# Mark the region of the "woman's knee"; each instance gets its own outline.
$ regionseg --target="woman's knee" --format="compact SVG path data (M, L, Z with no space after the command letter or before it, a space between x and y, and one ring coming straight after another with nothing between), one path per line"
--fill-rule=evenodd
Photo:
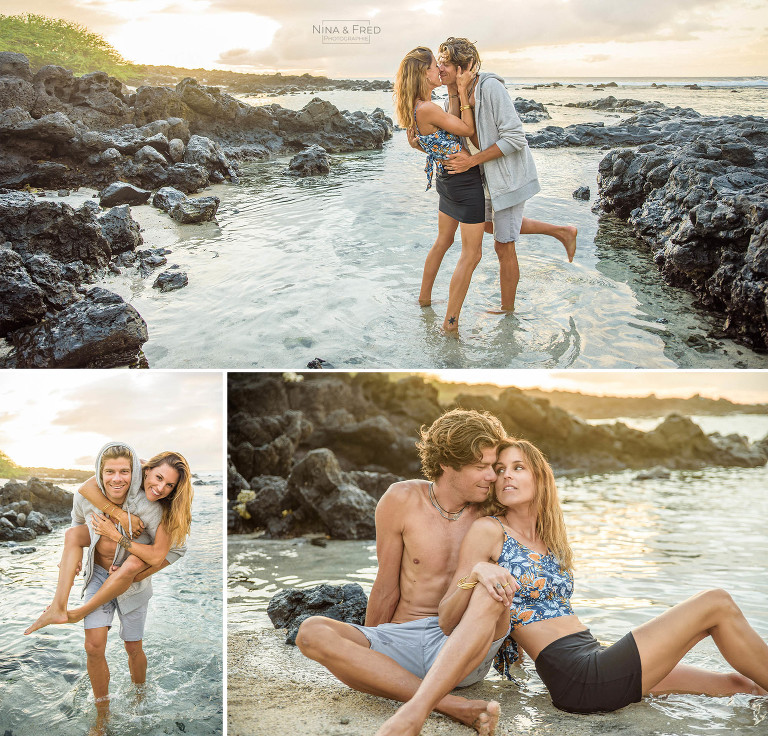
M731 595L725 589L711 589L698 594L706 603L710 610L719 616L725 616L732 617L736 615L741 615L741 612Z
M64 535L64 541L65 547L79 547L88 546L90 539L90 535L86 525L76 525L67 528Z
M726 674L729 693L737 693L760 694L760 688L754 681L747 677L735 672Z

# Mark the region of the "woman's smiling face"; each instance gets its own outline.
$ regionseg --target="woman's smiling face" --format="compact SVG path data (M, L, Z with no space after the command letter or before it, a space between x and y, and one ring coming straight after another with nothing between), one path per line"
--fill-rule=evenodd
M179 472L173 467L166 462L156 467L145 470L144 483L144 487L146 498L150 501L157 501L168 496L174 491L179 480Z
M535 497L536 487L535 479L523 452L516 447L508 447L501 452L494 466L496 477L494 490L497 501L506 507L532 503Z

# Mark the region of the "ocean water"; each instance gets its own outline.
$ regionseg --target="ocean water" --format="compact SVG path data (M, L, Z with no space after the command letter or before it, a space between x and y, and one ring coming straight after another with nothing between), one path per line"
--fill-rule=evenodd
M763 468L674 471L669 480L635 481L635 471L557 480L576 561L576 586L572 601L575 612L602 643L613 643L631 629L699 591L719 586L729 591L759 634L768 640L768 536L764 533L768 518L768 475ZM515 732L521 734L566 733L585 724L594 733L627 733L654 736L700 736L704 733L758 736L768 728L768 699L741 695L725 698L685 695L651 697L610 715L574 716L554 709L529 657L513 682L502 681L494 672L489 677L504 714L514 713ZM330 541L325 549L312 546L305 539L283 540L244 539L234 536L228 539L228 631L253 633L256 641L273 629L265 612L268 601L280 588L306 588L325 582L337 584L357 582L369 593L376 573L375 543L368 541ZM684 662L724 672L730 670L709 638L686 655Z
M154 595L149 604L144 646L149 661L145 700L137 703L128 671L126 655L116 627L109 634L106 655L110 669L111 719L108 733L129 736L184 733L199 736L223 734L223 607L221 591L222 529L222 474L200 474L200 480L216 482L212 485L195 485L192 531L186 556L153 578ZM26 637L22 633L52 599L65 526L60 526L53 533L24 544L36 547L35 553L11 556L9 548L0 548L0 653L0 731L15 736L46 732L60 736L82 736L96 720L93 697L87 672L82 624L48 627ZM69 599L72 607L80 600L81 583L77 580Z
M533 150L543 191L526 204L527 217L579 227L576 261L569 265L560 243L544 236L522 236L517 248L522 273L515 314L492 314L500 303L497 261L490 236L486 236L483 259L474 274L461 316L460 340L446 339L440 332L447 301L448 284L461 248L458 239L446 256L435 285L433 307L420 308L416 302L425 255L436 237L438 197L434 189L425 193L424 156L408 147L404 131L398 131L382 150L336 155L328 176L297 178L284 175L290 156L244 165L240 183L211 188L222 199L217 223L181 226L148 206L132 208L145 230L145 247L169 246L173 251L168 260L188 272L189 286L164 295L151 287L155 275L143 280L134 273L108 274L101 284L130 300L150 326L145 352L152 368L222 367L299 369L318 356L336 368L654 368L759 368L768 365L767 357L716 336L722 321L696 307L689 293L663 285L648 251L633 247L634 239L625 224L593 215L597 167L605 152L588 148ZM693 107L704 114L768 114L768 90L763 86L716 87L698 91L677 86L657 89L637 85L598 92L584 86L527 90L521 82L509 85L509 92L548 104L552 119L526 128L590 121L616 122L620 115L563 106L567 102L594 99L610 94ZM391 92L330 91L318 94L343 109L371 111L379 106L392 115ZM297 109L316 95L304 93L277 97L242 97L253 106L274 102ZM593 202L575 201L571 193L582 184L592 188ZM91 196L86 189L73 198Z

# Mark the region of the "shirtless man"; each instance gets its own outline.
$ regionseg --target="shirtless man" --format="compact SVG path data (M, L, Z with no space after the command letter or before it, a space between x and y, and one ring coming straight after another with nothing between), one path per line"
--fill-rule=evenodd
M376 511L378 572L368 602L365 627L316 616L303 621L295 641L304 654L327 667L338 679L356 690L404 702L412 696L447 638L437 624L438 607L456 568L460 543L474 520L480 515L479 507L495 480L496 447L506 436L499 420L486 413L456 409L437 419L428 429L422 428L419 449L425 479L395 482L380 499ZM475 573L480 583L474 588L468 613L484 631L494 631L492 647L471 659L455 686L465 687L483 679L509 630L508 610L517 586L513 578L496 564L480 562ZM438 703L435 709L487 736L494 734L499 716L499 704L495 701L470 700L449 694Z

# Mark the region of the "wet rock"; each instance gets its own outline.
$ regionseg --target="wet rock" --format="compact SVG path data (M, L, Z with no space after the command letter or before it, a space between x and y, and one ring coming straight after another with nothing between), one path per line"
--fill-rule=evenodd
M32 529L37 535L50 533L53 531L53 527L45 516L41 513L37 511L32 511L27 517L24 524L22 525Z
M317 449L310 452L294 467L288 481L288 489L296 491L307 505L313 508L325 525L327 532L331 537L341 539L375 539L374 515L376 503L368 494L348 482L342 475L341 470L333 453L326 449Z
M12 549L10 554L28 554L32 553L36 551L36 547L24 546L20 546Z
M152 202L153 206L166 212L170 211L175 204L186 199L186 195L182 192L172 187L168 186L160 189L153 195Z
M157 288L162 292L167 292L176 290L185 287L188 283L188 278L186 273L182 271L169 269L159 274L153 284L153 288Z
M140 205L146 203L151 195L151 192L139 188L131 184L124 182L115 182L104 188L99 194L99 199L101 207L111 207L124 204L133 205Z
M665 108L661 102L648 102L632 99L618 99L612 95L607 97L596 100L572 103L565 103L565 107L587 108L605 111L612 111L637 112L644 108L650 109L655 108Z
M217 172L224 177L236 176L234 170L218 144L206 137L198 135L192 135L189 139L182 158L186 163L196 165L210 173Z
M572 194L573 198L581 200L589 200L591 195L590 188L587 186L581 186L576 189Z
M30 478L28 482L10 481L0 488L0 508L8 507L17 511L17 515L22 513L29 519L39 521L38 516L45 514L61 517L69 515L72 505L72 494L67 492L50 482L40 480L36 478ZM43 518L43 526L48 522Z
M295 176L305 177L330 173L331 165L331 160L325 149L318 145L314 145L307 148L292 158L289 164L289 168L285 173Z
M661 466L657 466L645 471L643 471L635 475L634 480L638 481L643 480L665 480L671 478L671 472L667 469Z
M99 218L103 234L110 244L111 252L115 255L134 250L144 242L140 232L140 225L132 218L129 206L125 204L111 208L110 210Z
M552 118L544 105L533 100L525 99L521 97L517 97L514 101L514 107L523 123L533 123Z
M147 339L146 323L132 306L126 304L120 296L100 288L92 288L83 300L72 305L39 325L18 330L9 335L14 350L6 359L4 367L27 368L103 368L135 365L143 361L141 347Z
M768 125L763 118L733 116L729 117L691 119L686 127L669 133L661 142L645 145L635 150L623 149L612 151L600 162L598 175L599 209L628 220L639 237L652 249L665 281L691 290L706 307L726 312L726 334L759 350L768 347L768 277L762 264L768 218Z
M269 602L267 612L275 628L288 628L286 644L294 645L299 626L309 616L324 616L341 622L360 624L364 623L367 606L367 598L361 586L355 583L351 583L342 586L322 585L307 589L287 589L279 591Z
M11 249L9 243L0 247L0 335L4 335L13 330L23 326L35 323L45 315L46 307L43 292L32 280L24 265L21 256Z
M213 196L207 196L196 198L186 198L175 202L171 207L169 211L171 218L182 224L188 224L209 221L214 219L220 203L220 198Z

